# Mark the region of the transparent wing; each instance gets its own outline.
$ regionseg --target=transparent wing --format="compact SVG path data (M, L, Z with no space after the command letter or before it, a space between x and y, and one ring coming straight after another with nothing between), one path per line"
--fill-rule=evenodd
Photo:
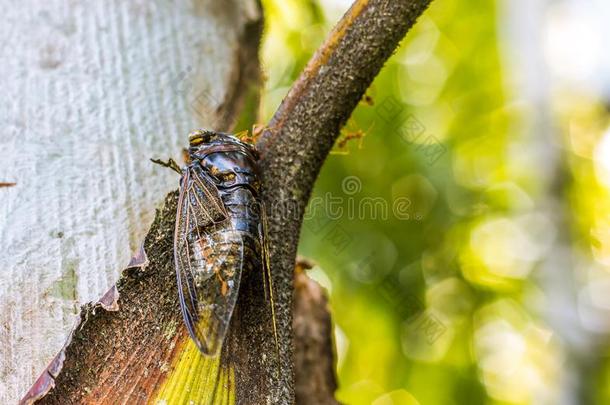
M242 235L230 230L203 235L201 230L227 217L225 211L215 186L197 173L187 172L183 177L178 206L174 244L174 255L180 302L184 320L190 335L200 350L206 355L218 355L227 332L231 316L237 299L244 257L244 241Z
M187 198L191 216L188 231L196 231L221 221L227 218L227 213L217 188L205 172L198 166L192 166L187 171L183 179L185 181L181 189L186 191L185 197Z
M232 251L230 255L226 253L227 259L223 259L218 255L220 267L213 277L207 280L203 284L196 287L198 304L196 316L193 320L193 338L203 352L210 355L218 354L228 330L232 314L237 300L243 266L243 259L244 249L243 240L238 240L228 242Z

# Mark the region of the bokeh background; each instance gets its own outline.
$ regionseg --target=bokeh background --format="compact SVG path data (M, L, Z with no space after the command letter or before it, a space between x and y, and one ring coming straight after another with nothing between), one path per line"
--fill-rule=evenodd
M608 109L610 98L610 27L610 3L605 0L435 0L387 64L347 124L318 181L302 232L300 253L318 264L308 273L328 289L335 330L340 402L355 404L610 404L609 332L610 328L610 123ZM266 28L262 57L266 78L260 122L267 121L316 48L349 5L350 1L265 0Z

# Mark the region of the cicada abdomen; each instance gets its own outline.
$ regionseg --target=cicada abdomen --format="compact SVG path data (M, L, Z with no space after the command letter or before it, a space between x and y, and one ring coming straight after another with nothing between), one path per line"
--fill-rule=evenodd
M257 154L253 147L230 135L211 131L199 130L190 134L189 163L182 171L174 240L174 255L180 303L185 323L191 337L204 354L215 355L219 353L226 335L238 295L242 273L246 271L261 271L272 300L271 283L265 241L264 209L260 200L260 184L258 179Z

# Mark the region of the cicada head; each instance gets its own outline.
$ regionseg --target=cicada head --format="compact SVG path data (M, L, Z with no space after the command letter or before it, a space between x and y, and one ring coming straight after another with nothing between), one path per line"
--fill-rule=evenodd
M258 154L254 147L229 134L206 130L197 130L189 133L189 154L192 162L199 162L203 170L207 172L219 188L228 188L240 185L252 187L259 192L258 169L257 164Z

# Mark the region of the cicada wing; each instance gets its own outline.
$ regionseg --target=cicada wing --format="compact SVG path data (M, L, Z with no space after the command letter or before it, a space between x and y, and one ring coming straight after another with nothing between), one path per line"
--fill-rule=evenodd
M184 260L184 254L182 254L177 265L178 275L184 300L181 299L181 305L186 326L192 338L202 352L208 355L215 355L219 353L228 330L232 314L237 300L243 266L244 246L242 236L236 233L228 236L226 240L217 243L208 259L212 262L214 267L213 274L203 273ZM190 245L187 240L183 253L188 250Z
M227 218L227 213L217 188L205 172L198 166L191 166L187 171L185 175L185 183L181 189L186 191L185 197L188 201L191 216L188 225L187 232L197 232L202 229Z
M196 260L195 248L201 249L194 244L202 243L202 229L213 224L220 218L227 218L218 213L225 212L223 204L209 209L214 203L209 196L218 192L213 185L197 173L187 172L184 176L179 198L174 245L175 263L181 309L186 326L192 339L203 353L209 355L218 355L228 329L231 317L237 298L243 265L244 251L244 242L241 234L230 231L216 234L211 251L206 252L205 263L200 259Z

